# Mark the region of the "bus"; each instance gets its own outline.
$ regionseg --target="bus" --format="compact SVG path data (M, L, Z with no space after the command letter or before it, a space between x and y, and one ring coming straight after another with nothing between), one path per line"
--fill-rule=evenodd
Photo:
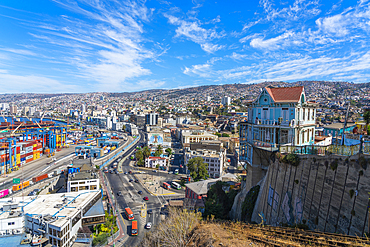
M179 184L176 182L172 182L171 185L172 187L178 190L182 189L181 188L180 184Z
M131 235L133 236L138 235L138 231L137 220L133 220L132 222L131 231Z
M168 183L164 182L163 185L164 188L168 190L170 190L171 187Z
M125 207L125 213L128 220L134 220L134 215L131 209L127 207L126 209Z

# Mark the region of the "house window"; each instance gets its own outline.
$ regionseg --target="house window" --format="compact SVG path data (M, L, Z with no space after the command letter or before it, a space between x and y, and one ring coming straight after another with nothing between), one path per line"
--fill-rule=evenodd
M305 109L303 109L303 121L305 121Z
M15 222L8 222L8 225L15 225Z
M263 108L263 119L267 119L267 116L268 108Z

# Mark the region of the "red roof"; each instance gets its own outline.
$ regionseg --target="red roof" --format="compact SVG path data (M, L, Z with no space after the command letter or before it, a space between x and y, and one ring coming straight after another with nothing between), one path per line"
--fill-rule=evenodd
M265 87L266 90L270 95L274 101L275 102L299 102L300 98L304 88L303 86L299 86L295 87L287 87L275 88Z
M167 158L159 157L152 156L148 157L149 159L154 160L162 159L166 159Z

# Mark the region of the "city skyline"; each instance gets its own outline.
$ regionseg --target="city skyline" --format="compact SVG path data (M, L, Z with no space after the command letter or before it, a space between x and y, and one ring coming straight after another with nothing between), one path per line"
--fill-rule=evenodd
M3 93L16 93L33 92L37 93L82 92L129 92L155 88L162 89L181 88L215 84L254 83L269 81L330 80L335 81L368 82L370 73L370 53L366 42L370 29L370 16L369 1L363 0L350 3L341 0L333 4L329 1L288 1L281 3L277 1L261 0L258 4L241 1L223 3L204 1L172 2L164 1L76 1L42 0L37 2L25 2L3 1L0 6L0 28L2 35L0 42L0 83Z

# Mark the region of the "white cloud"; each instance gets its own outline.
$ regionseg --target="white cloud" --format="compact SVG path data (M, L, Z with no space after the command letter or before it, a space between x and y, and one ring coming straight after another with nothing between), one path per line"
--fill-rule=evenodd
M210 29L206 29L200 26L201 24L199 20L192 21L188 21L182 20L174 16L167 14L163 15L168 19L169 23L178 26L176 30L176 36L174 37L179 37L183 36L195 43L199 44L203 50L209 53L212 53L223 48L223 45L217 45L211 43L212 40L217 39L224 37L225 33L218 33L215 28Z
M283 34L274 38L268 39L266 40L262 38L255 38L251 40L250 45L255 48L264 49L271 49L269 50L279 49L281 45L282 44L288 42L288 39L294 35L294 33L289 31L288 31Z
M22 55L26 55L33 56L38 55L33 52L28 50L21 49L5 48L0 48L0 50L1 50L17 54Z
M333 16L324 18L320 18L316 20L316 23L319 29L321 29L325 32L329 32L334 35L341 36L346 36L349 32L346 27L347 23L346 19L341 15L340 14Z
M83 89L75 86L62 83L57 80L49 78L43 76L31 75L19 75L11 74L5 70L0 70L0 81L1 89L2 93L17 93L21 92L30 93L34 92L43 93L58 93L61 89L65 92L79 92Z
M63 61L58 61L70 65L74 65L79 71L78 76L93 82L100 82L96 87L106 91L119 90L126 89L127 85L135 86L128 81L134 78L151 74L150 70L142 65L146 59L154 60L163 53L165 49L161 49L161 45L157 43L153 44L151 49L145 47L143 43L148 43L152 42L146 36L143 24L151 20L153 13L153 9L148 9L143 1L115 1L108 4L104 1L84 0L82 5L78 0L61 1L57 0L52 1L71 11L93 20L93 22L87 22L81 19L64 15L60 20L49 23L36 24L40 33L31 34L40 41L52 45L62 46L64 55Z

